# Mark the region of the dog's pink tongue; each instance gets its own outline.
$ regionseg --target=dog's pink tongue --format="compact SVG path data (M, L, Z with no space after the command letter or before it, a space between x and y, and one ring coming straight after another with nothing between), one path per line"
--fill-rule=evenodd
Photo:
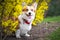
M31 16L29 16L29 19L31 19Z

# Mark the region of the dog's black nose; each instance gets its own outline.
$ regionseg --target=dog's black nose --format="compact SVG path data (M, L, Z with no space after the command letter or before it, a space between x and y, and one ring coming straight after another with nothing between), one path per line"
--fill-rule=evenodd
M29 15L31 15L31 12L29 12Z

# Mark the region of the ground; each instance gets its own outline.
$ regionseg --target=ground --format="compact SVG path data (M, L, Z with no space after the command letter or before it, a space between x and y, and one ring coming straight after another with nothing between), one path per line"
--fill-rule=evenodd
M37 23L37 25L35 26L33 26L32 30L28 33L32 36L30 37L23 37L19 39L18 39L14 36L8 36L3 40L50 40L46 37L48 37L48 35L54 31L56 31L54 30L60 27L60 22L45 22L41 23Z

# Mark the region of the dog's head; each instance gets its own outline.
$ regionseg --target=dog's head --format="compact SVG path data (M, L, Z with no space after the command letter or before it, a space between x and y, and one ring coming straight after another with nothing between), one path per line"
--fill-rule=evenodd
M37 3L36 2L34 3L30 6L27 6L26 3L21 4L23 5L23 7L22 12L28 16L34 16L35 14L35 12L37 7Z

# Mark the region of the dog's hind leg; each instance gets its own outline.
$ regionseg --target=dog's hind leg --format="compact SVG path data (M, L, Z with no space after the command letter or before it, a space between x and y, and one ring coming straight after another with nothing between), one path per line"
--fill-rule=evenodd
M26 37L30 37L30 36L27 32L25 35Z
M19 28L16 32L16 38L21 38L20 35L20 30Z

